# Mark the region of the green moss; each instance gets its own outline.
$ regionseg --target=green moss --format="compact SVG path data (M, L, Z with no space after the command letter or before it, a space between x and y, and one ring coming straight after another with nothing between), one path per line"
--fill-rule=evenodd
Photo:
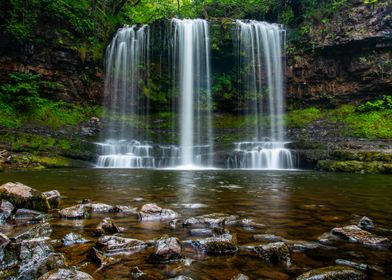
M362 173L377 173L392 174L392 164L379 161L366 162L354 160L343 161L329 160L320 160L317 164L316 169L327 171L338 172Z
M303 127L318 119L322 118L322 112L318 109L314 107L304 109L291 111L286 114L286 125L289 127L298 128Z

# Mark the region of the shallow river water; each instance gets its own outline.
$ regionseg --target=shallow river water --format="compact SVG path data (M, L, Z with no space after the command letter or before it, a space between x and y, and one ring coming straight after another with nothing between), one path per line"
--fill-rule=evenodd
M85 198L95 202L133 206L138 207L146 203L155 203L162 207L175 210L183 218L219 212L236 215L243 219L249 219L260 225L256 227L240 226L226 227L231 232L237 234L238 245L254 244L252 235L266 233L281 236L289 240L317 241L319 236L335 227L356 224L362 216L369 216L383 235L392 239L392 176L330 173L322 173L307 171L292 171L288 172L274 171L217 170L205 171L88 169L58 169L60 170L6 172L0 173L0 182L17 181L42 191L58 189L62 196L61 207L71 206ZM185 275L197 279L228 279L239 273L245 274L251 279L290 279L312 268L334 265L336 259L344 259L376 266L380 272L370 271L366 273L372 279L392 279L392 251L369 249L357 244L342 243L334 246L338 249L325 252L317 251L292 253L293 264L288 268L282 266L267 264L256 258L237 255L225 256L206 256L185 251L185 256L193 261L161 265L149 264L145 261L147 257L143 252L129 256L123 256L119 262L97 271L97 267L84 258L83 253L67 252L71 265L76 265L93 275L95 279L130 279L130 269L136 266L155 279L165 279L179 275ZM177 237L181 240L191 239L189 230L181 227L174 229L170 227L168 222L139 222L134 214L129 216L110 214L117 224L125 229L121 236L147 240L159 238L164 234ZM81 233L84 237L95 240L90 234L105 215L94 214L91 218L83 220L52 220L53 231L52 238L60 239L66 234L72 231ZM192 208L188 204L202 204L197 208Z

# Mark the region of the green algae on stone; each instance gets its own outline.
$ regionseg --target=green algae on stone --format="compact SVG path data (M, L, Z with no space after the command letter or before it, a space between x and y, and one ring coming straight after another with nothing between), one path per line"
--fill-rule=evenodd
M359 280L367 278L365 274L355 269L343 266L331 266L327 267L321 268L311 270L297 277L296 280Z
M46 211L50 210L50 206L45 196L39 191L17 182L15 183L9 182L0 186L0 199L4 199L9 201L17 208L27 208L42 211Z

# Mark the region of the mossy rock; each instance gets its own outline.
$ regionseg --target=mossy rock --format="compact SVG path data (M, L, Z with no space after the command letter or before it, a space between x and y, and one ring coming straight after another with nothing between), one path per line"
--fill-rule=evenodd
M314 269L303 274L296 278L298 280L361 280L366 278L365 274L355 269L343 266L331 266L322 268Z
M46 212L51 209L48 201L44 195L39 191L17 182L15 183L9 182L0 186L0 199L5 199L12 203L15 207L15 209L21 208L25 208L37 210Z
M324 171L340 172L359 173L367 173L380 174L378 173L387 174L392 174L392 164L379 161L366 162L353 160L346 161L330 160L319 160L317 164L316 169Z

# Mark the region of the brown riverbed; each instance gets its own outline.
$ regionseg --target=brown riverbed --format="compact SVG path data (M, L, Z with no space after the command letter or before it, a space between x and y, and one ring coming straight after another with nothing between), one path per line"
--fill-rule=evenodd
M58 189L62 196L61 207L71 206L88 197L91 201L139 207L146 203L155 202L161 207L173 209L184 218L218 212L236 215L241 219L249 219L260 226L226 226L229 231L237 234L239 245L254 244L253 235L266 233L280 236L288 240L317 241L319 236L335 227L356 224L361 217L366 215L375 221L377 233L392 239L392 181L390 176L307 172L299 171L288 172L224 170L203 171L70 169L62 170L5 172L0 174L0 184L10 181L18 181L42 191ZM83 246L62 249L70 263L91 274L96 279L130 279L130 270L136 266L154 279L165 279L183 274L196 279L229 279L240 272L253 279L290 279L310 269L334 265L337 258L376 266L379 272L371 270L366 273L370 279L392 279L392 251L369 249L357 244L344 242L334 245L334 250L322 251L292 252L292 265L288 267L268 264L255 257L235 255L225 256L208 256L189 250L183 250L187 261L165 265L148 264L146 260L150 250L126 256L115 256L119 261L97 271L98 267L89 260L83 252ZM91 218L80 220L70 220L54 219L50 221L53 228L52 239L60 239L69 232L76 232L93 241L98 240L90 235L103 217L110 216L124 231L119 235L144 240L157 239L164 234L177 237L182 241L194 238L190 234L188 229L181 227L171 228L168 221L140 222L135 215L103 214L93 214ZM197 208L190 208L193 204L202 204Z

